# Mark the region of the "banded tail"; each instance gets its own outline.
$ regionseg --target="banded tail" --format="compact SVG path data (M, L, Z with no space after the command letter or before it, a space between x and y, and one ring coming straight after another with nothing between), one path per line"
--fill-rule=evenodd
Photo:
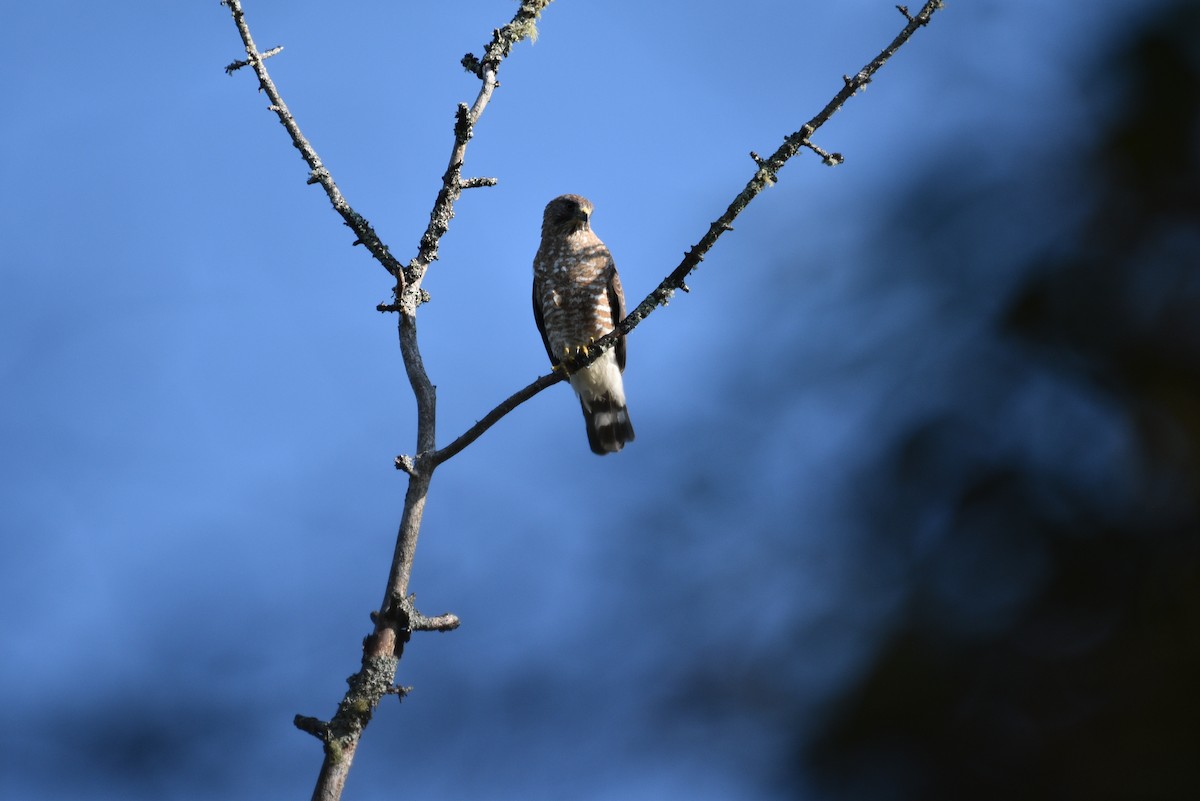
M600 397L585 401L581 396L581 404L586 423L588 440L591 450L598 455L619 452L626 443L635 439L635 435L625 403L614 401L609 393Z

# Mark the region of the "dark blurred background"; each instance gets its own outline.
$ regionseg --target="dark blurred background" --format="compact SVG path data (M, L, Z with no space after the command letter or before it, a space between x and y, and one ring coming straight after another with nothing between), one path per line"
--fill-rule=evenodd
M1197 616L1200 611L1200 9L1191 1L1065 3L953 1L817 139L848 157L836 170L799 156L718 245L683 294L631 338L627 385L639 440L615 459L588 453L576 404L562 386L541 394L437 473L412 584L424 613L458 612L461 630L415 638L399 671L414 693L375 715L345 798L621 800L1194 799L1200 786ZM0 131L10 157L0 321L2 504L0 797L8 799L243 799L307 797L320 759L316 742L291 728L292 714L330 715L379 601L404 486L389 462L411 442L411 399L398 364L393 321L371 311L389 290L316 193L249 78L220 73L239 47L217 0L146 17L136 6L21 4L0 38L9 109ZM623 5L563 2L547 11L538 43L515 52L470 153L472 174L500 175L500 187L465 196L427 285L435 299L421 310L426 363L439 387L442 443L546 367L528 309L528 275L542 204L564 190L589 195L631 298L654 287L750 174L750 159L809 115L903 24L890 3L787 4L648 4L628 26ZM399 253L418 237L448 150L453 103L474 91L454 64L513 12L513 3L357 4L257 0L249 11L261 46L288 46L270 65L291 106L347 193ZM593 70L591 51L617 41L622 58Z
M1123 31L1078 74L1091 107L1080 129L1064 140L1031 129L1026 138L998 140L985 131L946 146L871 229L873 262L837 268L866 270L875 293L919 292L930 297L924 309L863 359L891 359L896 405L880 398L865 459L842 499L854 545L855 588L846 603L887 606L865 659L837 694L814 710L796 690L795 666L818 656L813 621L782 621L754 657L719 645L687 668L668 708L736 731L739 722L769 730L773 773L786 797L806 797L806 788L835 799L1194 798L1200 790L1200 707L1194 685L1200 670L1200 66L1200 6L1186 1L1158 9ZM730 535L754 555L750 582L770 586L774 572L788 570L788 527L760 530L752 517ZM786 354L764 359L745 397L785 399L803 390L789 379ZM776 426L760 420L752 453L778 450ZM783 403L756 410L773 421L787 414ZM697 594L738 592L700 582ZM831 609L825 627L843 625L844 612ZM804 292L803 285L783 279L783 294ZM786 329L769 338L788 342Z

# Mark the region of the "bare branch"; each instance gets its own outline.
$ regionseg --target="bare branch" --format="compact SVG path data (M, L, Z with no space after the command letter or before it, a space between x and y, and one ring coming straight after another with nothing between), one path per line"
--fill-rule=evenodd
M839 153L829 153L810 141L804 141L803 146L811 150L822 158L822 162L828 166L836 166L844 162L844 156Z
M476 177L461 180L460 185L462 189L466 189L488 187L496 186L498 183L498 179L491 177Z
M465 68L487 83L486 73L489 68L494 71L517 43L527 38L536 41L537 35L536 23L542 11L550 4L551 0L524 0L513 19L501 29L494 30L492 41L485 47L484 56L481 60L469 53L464 56L461 62Z
M732 222L763 189L774 184L779 170L802 148L807 148L820 155L824 164L834 166L844 161L842 154L825 151L811 142L809 138L838 111L850 97L870 82L872 77L919 28L927 25L932 15L943 7L943 0L928 0L916 16L909 15L906 8L899 7L909 24L871 61L852 77L844 76L843 86L822 110L797 131L785 138L784 142L771 156L764 158L754 151L749 153L758 168L746 185L697 243L688 250L680 264L609 333L590 345L586 355L581 354L563 364L568 373L573 373L593 362L614 345L618 338L626 335L658 307L668 305L676 290L690 291L684 280L694 270L724 232L733 230ZM540 378L502 402L456 440L433 455L434 462L440 464L455 455L513 409L565 377L556 370L551 374Z
M405 284L398 287L395 304L410 315L427 297L418 291L426 271L432 262L438 258L438 244L454 215L454 207L464 188L495 185L495 179L463 179L461 175L467 144L494 91L499 85L496 75L500 65L517 43L527 38L536 39L536 21L552 0L523 0L512 20L502 28L494 30L491 42L486 46L482 60L469 53L461 59L464 67L481 79L482 86L471 108L461 103L456 111L455 139L447 170L443 176L443 183L430 214L430 221L421 239L417 255L405 268Z
M451 458L477 439L494 424L511 411L546 388L565 379L566 375L563 371L555 370L550 373L540 377L499 404L478 421L469 429L448 445L432 454L433 464L440 464ZM404 469L398 462L397 468Z
M239 0L222 0L229 7L248 55L244 63L230 64L229 72L251 65L278 118L311 170L308 182L322 184L332 204L357 237L354 244L363 244L395 278L393 302L376 306L381 311L399 311L398 332L402 358L417 404L417 449L415 457L398 457L396 464L408 474L409 482L383 603L373 618L375 629L364 641L361 669L348 680L349 688L330 722L297 715L296 726L322 739L325 757L312 798L331 801L339 800L359 741L375 707L385 695L405 693L394 685L396 666L412 631L447 631L458 627L458 618L450 613L430 618L417 613L407 592L418 535L435 461L431 458L436 446L436 391L425 370L418 344L415 312L429 296L421 284L429 265L437 259L439 243L454 215L454 206L464 189L496 185L496 178L462 178L466 147L498 84L496 71L518 41L536 36L536 20L551 0L523 0L513 20L495 32L481 59L468 56L482 85L473 105L459 104L455 114L454 147L416 256L407 266L401 266L364 218L350 207L315 151L299 129L263 64L267 54L258 53Z
M775 182L779 170L804 146L820 154L826 164L842 160L841 154L829 154L811 144L810 137L843 107L846 101L869 82L874 75L919 28L927 25L932 15L943 7L943 0L928 0L916 16L909 18L904 28L883 50L854 76L845 80L845 84L822 110L797 131L785 138L784 142L771 156L764 159L754 158L759 169L695 246L689 249L681 262L614 330L597 341L586 357L578 357L565 365L571 373L592 362L614 345L618 337L626 335L659 306L666 305L676 290L683 288L686 276L696 269L706 254L725 231L732 230L732 222L763 189Z
M454 142L446 170L415 257L404 267L393 257L366 220L352 209L285 105L263 62L283 48L260 54L253 41L239 0L225 0L246 48L247 60L228 65L228 73L246 66L252 67L276 114L310 169L309 183L321 183L333 206L357 237L354 244L363 244L396 280L393 302L377 306L380 311L398 312L398 339L406 371L417 402L417 439L415 456L398 456L395 465L409 475L408 488L383 602L372 618L375 630L364 640L361 669L347 680L349 688L330 721L297 715L294 725L323 741L325 757L312 798L324 801L339 800L362 733L383 696L408 692L395 684L397 664L413 631L450 631L458 626L458 617L448 613L429 618L417 612L407 587L433 469L468 446L512 409L594 360L659 306L667 304L676 290L688 291L684 280L749 202L774 181L783 165L803 147L815 151L827 165L842 162L841 154L825 152L809 139L856 91L864 87L898 48L941 7L941 0L930 0L915 17L899 6L909 24L887 49L854 76L845 78L843 87L824 109L767 158L751 153L757 170L746 186L671 274L609 334L601 338L587 353L516 392L443 449L436 450L436 390L425 371L418 343L415 310L429 297L421 284L454 215L455 204L465 189L496 185L496 178L462 178L467 145L497 86L497 71L516 43L536 36L536 20L552 0L522 0L513 20L495 31L481 58L468 54L461 63L482 81L473 104L459 104L455 112Z
M296 715L293 722L295 727L314 736L323 742L327 742L329 734L329 724L317 718L309 716Z
M226 74L230 75L234 72L244 67L249 66L251 62L246 60L237 60L226 66L225 69ZM260 58L264 60L278 54L284 49L283 46L277 46L269 50L263 52L259 54Z
M408 631L450 631L456 629L460 624L459 618L451 613L444 613L440 615L429 617L422 614L415 608L415 595L411 594L403 598L393 598L393 604L405 615Z
M310 169L309 183L321 183L334 208L357 236L355 244L363 244L376 260L398 280L402 280L403 273L402 266L390 253L367 220L354 210L342 194L313 147L303 135L296 121L292 116L264 65L264 59L282 50L280 46L267 53L260 53L257 49L244 15L241 0L223 0L223 4L229 8L246 50L247 58L242 62L235 62L225 69L229 74L243 66L252 66L257 76L261 89L270 99L269 109L276 114L291 138L293 143Z

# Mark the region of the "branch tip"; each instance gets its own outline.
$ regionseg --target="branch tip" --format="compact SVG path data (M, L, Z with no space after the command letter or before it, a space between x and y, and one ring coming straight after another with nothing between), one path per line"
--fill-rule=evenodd
M264 52L255 54L255 57L244 60L237 60L231 63L224 68L227 75L231 75L238 70L271 57L280 53L284 49L283 46L277 46Z
M676 287L681 287L685 278L698 267L703 258L725 231L732 230L731 223L764 189L775 182L778 172L802 147L809 147L819 154L826 165L833 166L843 163L844 157L839 153L829 153L812 144L808 139L844 106L846 101L865 85L912 36L916 29L927 24L933 13L945 7L943 0L926 0L920 11L886 47L854 76L843 75L844 85L815 116L794 133L786 137L776 151L765 158L752 151L751 156L758 168L742 190L729 204L726 210L697 243L687 251L679 265L639 304L629 312L611 334L603 338L626 336L643 320L659 306L668 305Z
M829 167L837 166L844 162L844 156L840 153L835 152L831 153L826 151L819 146L805 138L801 143L802 146L808 148L821 157L822 163Z
M450 631L459 627L460 621L458 617L452 613L445 613L431 617L425 616L415 608L415 594L410 594L402 598L392 594L392 601L395 608L402 612L407 622L407 630L412 631Z
M492 187L498 185L498 179L493 177L475 177L461 180L459 183L460 189L467 189L487 187Z
M401 702L404 698L412 692L413 688L412 686L405 686L395 685L385 690L385 695L396 695Z
M261 54L254 47L238 0L220 0L229 8L246 44L247 61L226 72L252 65L272 107L311 170L309 183L321 183L338 213L358 236L353 244L364 244L398 282L394 302L377 304L377 311L405 311L400 320L401 351L418 401L418 448L415 456L397 455L394 466L419 482L410 482L410 494L421 502L414 512L408 498L389 581L390 594L383 610L371 616L379 628L367 641L389 644L381 635L387 628L398 636L395 645L385 654L363 651L363 670L350 679L350 689L336 716L328 722L296 714L293 724L325 742L325 763L315 796L338 797L361 733L380 698L387 693L403 698L412 688L395 685L395 667L410 631L457 629L460 618L450 613L427 618L416 610L414 596L406 594L411 568L411 557L430 474L439 465L469 445L500 418L543 389L565 379L567 370L556 369L508 398L456 440L438 451L431 424L421 418L421 399L432 410L434 387L423 372L412 319L416 306L430 299L420 283L426 269L437 257L437 244L454 215L454 205L462 189L496 185L496 178L461 178L462 154L496 85L496 71L517 41L536 38L538 15L552 0L523 0L511 23L493 31L493 39L480 58L468 52L460 63L480 78L484 85L473 106L459 105L454 128L455 148L418 254L405 268L392 256L366 220L349 206L283 103L261 61L283 49ZM823 151L807 141L852 95L865 86L894 53L945 4L940 0L928 0L915 17L903 5L897 6L908 24L884 51L853 77L843 76L845 85L820 113L766 158L751 150L757 171L704 236L684 254L683 262L612 330L591 347L590 358L573 360L569 367L588 365L638 325L658 305L667 305L677 289L690 292L685 280L736 218L764 188L774 183L778 172L802 147L809 146L830 167L843 162L842 154Z
M315 737L323 742L328 742L329 738L329 723L314 717L296 714L293 721L295 727Z
M289 111L265 66L264 60L282 51L283 47L279 46L264 52L259 51L254 41L239 0L227 0L224 4L230 11L247 55L245 62L234 62L227 71L248 65L252 67L258 79L258 90L268 96L270 103L269 108L277 117L288 133L289 138L309 168L308 183L320 183L334 208L379 263L394 276L402 269L376 235L367 221L350 206L314 149L305 137Z
M445 613L432 617L419 616L413 623L412 628L413 631L436 631L443 632L455 630L460 626L460 619L452 613Z

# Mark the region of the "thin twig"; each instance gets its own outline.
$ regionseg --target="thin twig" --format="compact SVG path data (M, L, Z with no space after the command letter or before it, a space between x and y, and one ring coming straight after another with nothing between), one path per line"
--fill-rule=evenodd
M518 41L536 35L535 21L551 0L524 0L510 24L494 31L481 59L469 54L461 62L482 81L480 92L470 108L461 103L456 112L455 139L447 170L415 258L403 267L392 257L367 221L350 207L290 113L262 63L269 54L257 52L239 0L226 0L246 48L247 61L231 65L230 73L242 66L252 66L271 105L311 170L309 183L321 183L334 207L368 250L396 279L394 303L381 305L379 310L398 311L400 348L418 407L417 456L399 457L396 464L409 474L409 483L385 598L379 612L373 616L375 630L364 642L361 670L348 679L349 688L330 722L297 715L296 726L323 740L325 757L312 798L327 801L339 799L363 731L383 696L407 692L395 685L396 666L412 631L448 630L458 625L457 617L449 614L428 618L416 611L406 590L433 468L461 451L510 411L566 375L559 369L516 392L441 451L435 449L436 393L423 366L418 345L414 311L428 297L420 285L429 266L437 259L439 243L454 215L454 205L464 189L494 185L494 178L461 178L466 146L498 83L496 71ZM609 334L599 340L586 357L565 365L572 372L592 362L659 306L666 304L677 289L687 290L684 280L747 204L775 180L779 169L803 147L811 148L830 164L840 154L829 154L811 143L810 138L854 93L863 87L901 45L941 7L941 0L930 0L914 18L900 7L909 23L893 43L854 77L846 77L844 87L823 110L767 159L752 153L757 169L753 178L672 273Z
M763 189L774 184L779 170L802 148L811 149L820 156L825 164L833 166L845 160L841 153L830 153L811 143L810 137L840 109L848 99L867 84L874 75L919 28L928 24L932 15L943 7L943 0L928 0L917 15L909 15L906 7L898 7L907 20L905 27L878 55L853 77L844 76L843 86L824 108L799 130L785 138L784 142L771 156L764 158L754 151L749 152L757 167L756 172L719 218L709 228L699 242L688 250L680 264L610 332L588 347L587 356L581 355L563 364L567 374L557 370L536 380L495 407L457 439L433 455L433 463L439 464L454 456L515 408L563 378L593 362L614 345L618 338L628 334L658 307L667 305L677 290L690 291L684 280L696 268L723 233L733 230L732 222Z
M447 169L442 178L442 184L431 211L429 224L421 238L417 255L405 268L403 285L398 284L394 305L401 309L401 314L412 314L428 296L420 291L422 280L431 263L438 258L439 243L454 215L454 207L464 189L497 184L495 179L462 178L461 172L468 143L498 84L496 75L500 65L517 43L526 38L536 38L536 20L552 0L523 0L513 19L503 27L494 30L491 42L485 46L483 58L478 58L472 54L465 55L461 62L466 69L481 79L481 88L474 102L469 108L463 103L456 110L455 139Z
M398 331L402 358L417 404L417 455L396 460L410 478L381 611L373 615L374 632L364 640L361 669L348 679L349 688L329 723L305 716L296 717L296 726L322 739L325 757L312 797L321 801L339 800L361 736L377 704L388 694L398 694L395 682L396 667L412 631L448 631L458 626L458 618L450 613L431 618L417 613L407 592L416 545L432 473L435 466L436 391L424 368L418 344L415 312L428 297L421 284L428 267L438 257L438 245L454 215L454 205L464 189L496 185L496 178L461 178L467 144L497 85L497 69L518 42L536 35L535 21L552 0L523 0L513 20L494 32L481 60L469 54L462 61L483 83L472 106L458 105L451 157L415 259L402 268L365 219L352 210L295 121L263 65L265 55L257 52L239 0L222 0L229 7L248 54L244 65L252 66L274 110L311 170L309 183L321 183L339 213L371 253L395 277L394 302L377 307L382 311L399 311Z
M251 64L249 60L238 60L231 63L225 67L226 74L229 75L238 70ZM283 46L277 46L266 51L260 52L259 57L264 60L274 56L283 51Z
M844 162L844 156L840 153L835 152L831 153L826 151L811 141L804 141L803 146L811 150L822 158L822 162L828 166L837 166Z
M732 222L762 190L776 181L778 172L801 148L810 146L810 137L841 109L847 100L868 83L874 75L919 28L927 25L932 15L943 7L943 0L928 0L918 14L912 17L906 15L907 23L900 33L873 59L853 77L845 79L844 85L822 110L797 131L786 137L783 144L770 156L762 160L758 170L696 245L689 249L681 262L613 331L601 338L590 348L587 356L566 364L568 371L573 372L599 358L602 353L613 346L618 338L628 334L657 307L668 304L676 289L684 287L684 279L696 268L723 233L732 229ZM841 154L823 154L826 164L831 156Z
M436 449L436 390L425 371L417 342L416 309L428 297L421 285L429 266L437 259L440 241L454 215L455 205L464 189L495 184L495 179L463 179L461 173L469 141L498 84L496 76L500 65L520 40L536 36L535 22L552 0L523 0L512 21L495 31L480 60L469 54L462 61L482 80L479 92L471 107L462 102L457 107L452 151L430 217L430 221L420 240L416 257L404 268L405 281L398 285L394 304L387 307L399 309L399 338L406 369L418 406L417 448L415 457L403 457L396 463L409 474L409 492L383 606L385 612L394 598L405 598L429 478L439 461L432 457Z
M393 598L393 604L403 612L407 622L407 626L410 631L450 631L456 629L460 624L459 618L451 613L444 613L440 615L430 617L419 612L415 606L415 595L410 594L406 598Z
M280 51L282 46L263 54L258 51L245 18L241 0L221 0L230 10L248 55L244 62L235 62L225 69L230 74L241 66L252 66L258 78L260 87L270 100L269 109L276 114L291 138L293 143L310 169L309 183L320 183L334 208L357 237L353 244L363 244L375 259L398 280L402 280L402 266L389 252L368 221L353 209L344 197L313 147L304 136L266 69L263 59Z
M295 727L314 736L323 742L327 741L329 734L329 724L314 717L299 715L295 715L293 722Z
M565 379L566 374L559 370L555 370L550 373L540 377L502 402L451 443L432 454L432 461L435 465L440 464L451 458L473 442L500 419L514 409L546 388ZM411 464L409 457L398 457L397 469L406 469L399 461L407 458Z

